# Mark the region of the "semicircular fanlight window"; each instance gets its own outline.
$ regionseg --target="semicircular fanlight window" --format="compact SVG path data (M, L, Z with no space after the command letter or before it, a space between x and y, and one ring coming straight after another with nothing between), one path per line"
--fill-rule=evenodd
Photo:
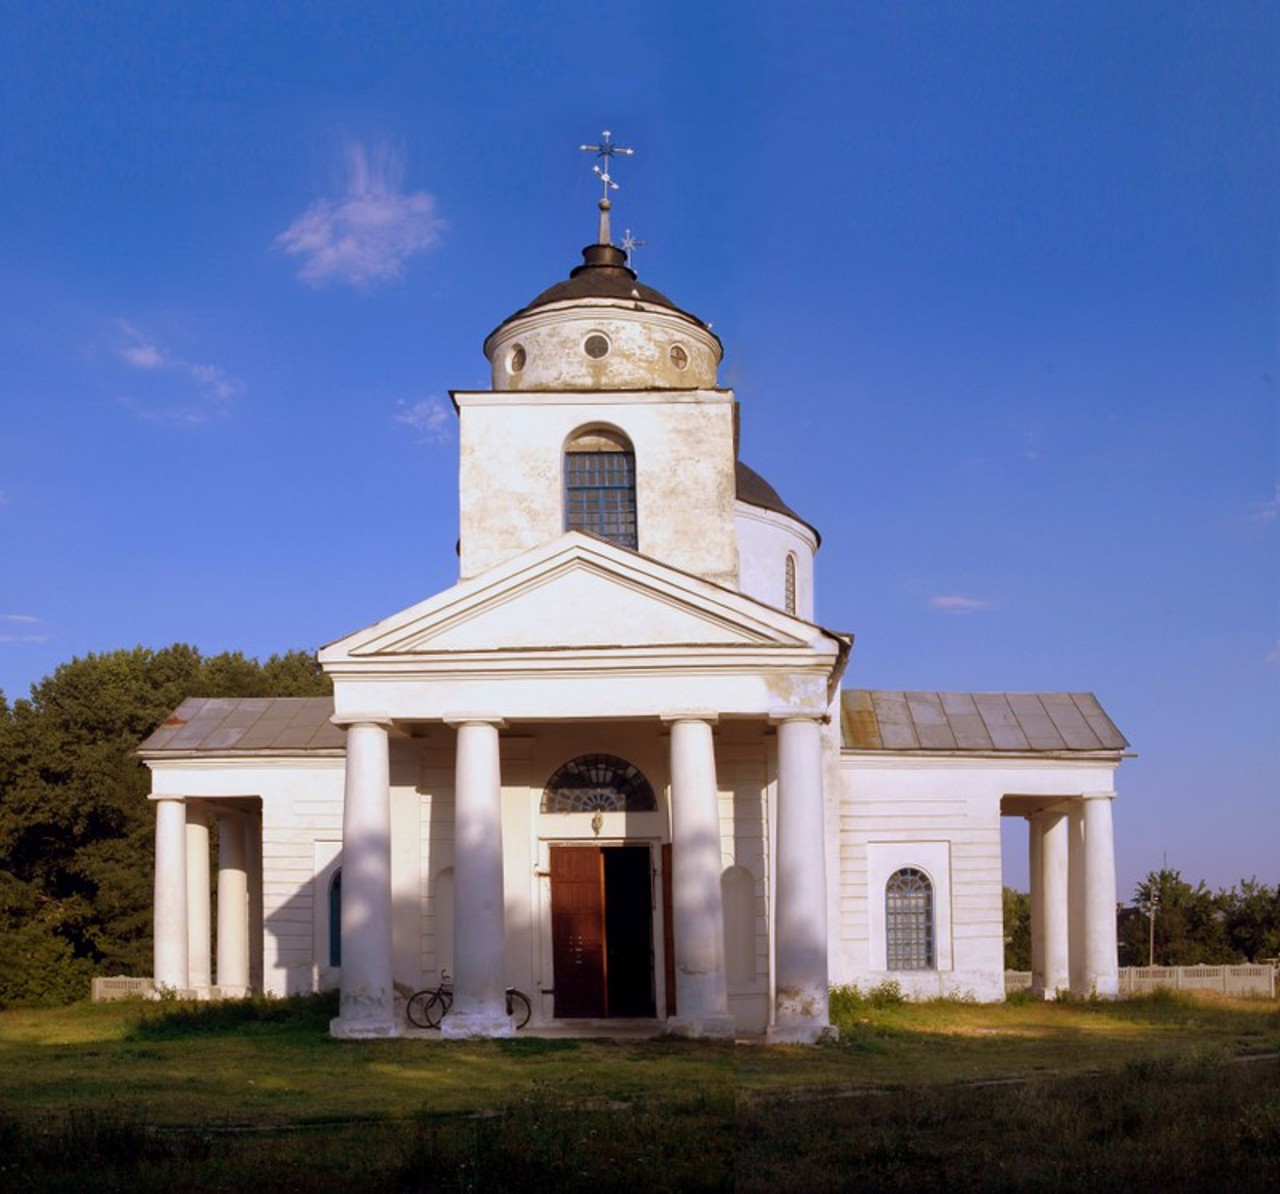
M656 800L652 787L643 774L631 764L613 755L592 754L578 757L564 764L552 777L545 788L541 806L542 813L615 812L648 812L656 810Z

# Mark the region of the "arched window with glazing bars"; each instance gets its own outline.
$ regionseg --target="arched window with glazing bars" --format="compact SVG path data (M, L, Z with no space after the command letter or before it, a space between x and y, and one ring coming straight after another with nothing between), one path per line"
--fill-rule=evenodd
M907 867L894 872L886 884L886 955L888 970L926 970L935 968L935 947L933 886L928 876L919 868Z
M638 547L635 455L631 442L619 432L603 429L579 431L566 445L564 457L565 529L581 531L634 550Z

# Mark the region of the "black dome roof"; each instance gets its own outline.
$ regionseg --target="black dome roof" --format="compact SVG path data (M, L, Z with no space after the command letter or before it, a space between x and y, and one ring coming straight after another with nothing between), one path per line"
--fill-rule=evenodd
M750 505L784 515L809 528L821 543L821 536L815 527L789 507L774 488L761 476L748 466L739 460L735 465L736 496L738 500Z
M590 244L583 249L583 263L572 270L569 278L546 289L525 306L504 320L500 327L543 306L580 299L601 298L643 303L663 307L694 322L705 329L708 325L691 313L679 307L662 293L637 281L637 274L626 265L626 253L612 244Z

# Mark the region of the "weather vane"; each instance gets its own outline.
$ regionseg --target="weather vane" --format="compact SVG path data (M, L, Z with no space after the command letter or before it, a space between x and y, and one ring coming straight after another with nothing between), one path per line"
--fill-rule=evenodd
M609 172L612 159L617 155L632 155L635 151L631 148L614 145L610 130L603 130L600 145L580 145L579 150L593 153L598 158L603 160L603 165L599 161L593 164L593 172L600 178L603 188L602 198L598 202L600 217L598 242L606 245L611 243L609 220L609 213L611 206L609 191L619 189L618 184L613 181Z
M647 241L642 239L637 239L633 236L632 232L629 228L625 230L620 246L626 254L628 268L632 265L632 256L635 249L639 247L643 247L647 245Z

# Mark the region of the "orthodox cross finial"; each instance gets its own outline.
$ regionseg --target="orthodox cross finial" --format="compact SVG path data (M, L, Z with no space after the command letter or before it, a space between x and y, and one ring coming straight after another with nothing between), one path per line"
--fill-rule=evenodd
M637 239L633 236L632 232L629 228L626 229L622 240L620 246L626 254L626 260L629 268L632 264L632 256L635 249L639 247L643 247L647 245L647 240Z
M598 202L600 214L598 244L611 244L609 217L611 206L609 191L619 189L618 184L612 180L609 170L612 158L619 154L628 156L634 153L634 149L615 145L610 130L603 130L601 138L601 143L597 145L584 144L579 146L580 151L591 152L604 161L593 164L593 172L600 178L603 188L603 196Z

